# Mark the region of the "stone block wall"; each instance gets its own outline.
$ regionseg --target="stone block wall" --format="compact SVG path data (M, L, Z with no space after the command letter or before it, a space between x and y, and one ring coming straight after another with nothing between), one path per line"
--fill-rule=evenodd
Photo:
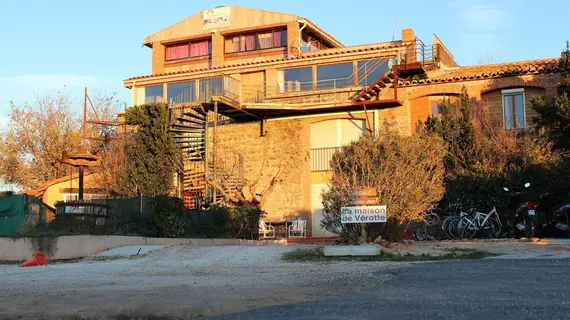
M260 122L228 124L217 127L217 144L220 149L232 149L242 154L244 161L244 177L247 182L257 181L256 190L259 194L268 186L270 181L278 171L283 171L279 178L283 180L268 197L264 209L268 214L268 219L276 219L284 217L300 217L310 221L310 164L309 160L310 140L310 131L304 120L294 120L272 121L265 123L266 136L260 136ZM213 142L213 130L211 126L208 135L209 150L212 150Z

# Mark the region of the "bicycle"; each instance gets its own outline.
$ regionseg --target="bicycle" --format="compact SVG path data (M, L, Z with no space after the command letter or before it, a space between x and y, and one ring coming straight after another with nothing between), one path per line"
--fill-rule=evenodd
M461 217L457 222L457 229L461 230L461 236L470 239L474 238L477 235L482 233L485 237L492 238L499 236L503 228L499 215L495 207L488 213L474 212L472 219L467 215Z

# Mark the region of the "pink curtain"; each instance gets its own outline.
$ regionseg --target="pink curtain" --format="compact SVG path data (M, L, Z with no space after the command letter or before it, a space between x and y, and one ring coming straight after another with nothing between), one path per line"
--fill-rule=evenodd
M254 35L248 35L246 36L242 36L241 49L240 51L246 51L255 50L255 40L256 36Z
M279 30L281 31L277 31L273 32L273 45L274 47L278 47L285 46L286 44L286 31L284 30Z
M210 41L200 41L202 42L198 42L192 43L190 45L190 56L194 57L208 55L210 52Z
M189 48L188 44L182 44L178 45L170 46L166 47L166 60L173 60L187 58L189 55Z

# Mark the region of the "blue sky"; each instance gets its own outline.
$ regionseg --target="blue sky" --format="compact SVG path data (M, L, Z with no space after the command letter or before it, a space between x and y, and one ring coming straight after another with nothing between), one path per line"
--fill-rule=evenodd
M206 1L147 0L129 1L124 0L74 1L63 0L41 1L37 0L21 1L2 0L0 4L0 29L3 37L0 53L0 123L6 119L10 99L17 103L34 102L36 94L43 94L58 90L68 91L80 104L83 87L117 93L117 98L127 103L131 94L122 85L122 79L150 73L151 49L141 47L144 37L204 9L221 5L236 5L297 14L308 18L347 45L353 45L386 41L392 38L395 22L400 19L395 39L400 38L401 27L412 27L423 41L430 44L434 32L440 37L462 65L476 64L480 61L504 62L558 56L566 40L570 38L566 15L570 10L570 2L558 0L508 0L494 1L486 0L376 1L359 9L359 3L352 1L291 0L287 1L229 0L224 2Z

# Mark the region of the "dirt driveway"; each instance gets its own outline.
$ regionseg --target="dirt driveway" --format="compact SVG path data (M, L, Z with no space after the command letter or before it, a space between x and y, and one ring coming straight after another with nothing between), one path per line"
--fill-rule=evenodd
M51 264L44 267L20 268L13 265L0 265L0 319L22 318L51 319L130 319L137 316L153 316L168 319L172 317L190 319L200 316L242 311L265 306L303 302L327 298L354 291L368 288L381 282L383 278L373 274L395 263L363 263L343 262L326 264L282 262L281 257L283 252L296 249L290 246L204 247L178 246L156 250L143 257L108 261L87 261Z
M190 319L201 316L244 311L256 308L324 299L379 286L391 277L386 271L391 268L405 268L408 263L382 262L363 262L349 261L317 263L283 262L280 256L285 252L299 248L290 246L220 247L177 246L158 249L142 257L104 261L83 261L71 263L56 263L43 267L21 268L14 265L0 265L0 319L129 319L146 316L150 319L164 319L177 318ZM545 243L495 242L450 242L428 243L400 246L397 251L403 253L434 253L450 247L467 247L505 254L501 258L561 258L570 257L570 242L551 242Z

